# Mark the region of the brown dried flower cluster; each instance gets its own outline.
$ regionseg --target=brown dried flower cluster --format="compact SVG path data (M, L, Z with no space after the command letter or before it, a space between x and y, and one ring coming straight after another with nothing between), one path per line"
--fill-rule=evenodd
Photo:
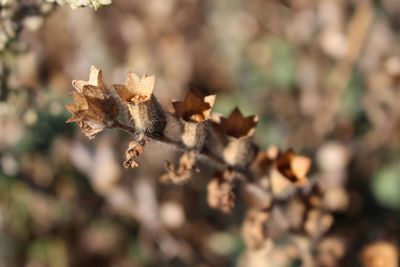
M76 122L83 132L91 139L106 128L119 128L134 135L125 152L124 168L135 168L140 165L135 159L144 152L144 146L152 140L170 145L179 151L183 151L177 166L169 162L166 163L166 173L160 177L161 182L179 184L189 181L197 168L196 161L200 159L215 168L215 175L209 182L207 188L209 206L225 213L233 212L237 199L241 199L249 206L242 228L242 233L244 241L249 250L260 250L270 241L267 233L269 222L274 220L271 212L283 197L301 193L295 189L309 185L307 177L311 162L307 157L297 155L291 150L281 153L275 146L263 151L254 143L253 139L258 120L258 116L245 116L236 107L227 118L211 113L216 99L215 95L204 96L193 90L189 90L183 101L172 101L173 113L169 115L174 117L179 124L179 136L169 137L165 131L168 122L166 113L158 102L154 94L155 76L146 76L140 77L129 71L124 84L116 84L109 90L103 81L101 71L92 66L90 73L89 81L73 81L73 87L77 90L71 94L75 102L65 107L74 115L66 122ZM300 196L304 200L301 205L307 205L307 215L300 215L307 220L304 224L305 233L317 236L315 222L321 221L325 227L323 233L332 224L329 214L321 213L318 205L309 205L310 201ZM126 108L118 109L117 100ZM118 118L129 117L129 121L124 122ZM118 116L125 112L127 116ZM236 192L243 192L239 196Z
M87 136L91 139L95 137L95 135L107 128L112 127L115 120L118 115L118 108L117 103L104 83L102 76L102 72L92 65L90 72L89 81L75 80L72 83L76 91L72 92L72 96L75 102L65 106L73 115L67 122L76 122L83 132Z

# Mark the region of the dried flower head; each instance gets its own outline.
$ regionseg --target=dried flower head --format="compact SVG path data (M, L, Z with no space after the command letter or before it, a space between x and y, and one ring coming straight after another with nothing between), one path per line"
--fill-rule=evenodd
M129 72L126 78L124 85L118 84L114 85L115 90L122 100L129 104L137 104L141 102L148 101L150 100L153 93L155 82L155 75L149 76L144 76L141 78L132 72Z
M72 83L76 91L72 92L72 96L74 100L74 103L66 105L67 110L74 114L71 118L67 120L67 123L76 122L88 138L94 138L96 134L107 128L112 126L118 114L118 107L116 102L113 98L111 93L107 89L102 78L102 71L93 66L91 66L89 81L75 80Z
M145 139L141 139L139 140L135 140L130 142L125 152L125 160L123 164L124 167L127 168L135 168L139 166L139 163L134 159L137 157L141 154L142 154L144 150L143 148L146 142L146 140Z
M237 138L241 138L253 136L255 131L255 128L258 122L258 116L252 115L253 116L244 117L239 108L235 108L227 119L222 117L219 124L222 131L227 135L231 137Z
M184 99L184 101L176 101L172 102L173 107L176 115L180 120L182 124L182 128L181 141L187 148L191 149L195 149L199 150L203 146L205 139L206 135L205 126L205 122L210 118L211 110L215 102L216 95L210 95L204 97L197 93L193 90L189 90Z
M197 93L193 90L189 90L184 99L184 101L176 101L172 102L176 115L181 119L188 122L194 122L199 123L209 119L211 112L211 110L215 102L216 95L211 95L203 97Z
M226 171L217 173L217 175L209 181L207 189L208 189L208 202L209 206L213 208L218 209L225 213L230 213L234 207L235 195L233 191L234 187L233 181L234 179L234 173L231 172L227 170Z
M250 249L261 249L266 242L268 237L267 232L267 222L269 217L269 213L267 211L254 209L250 209L247 213L244 221L242 227L242 237L246 245Z
M136 129L141 136L145 134L149 136L161 136L166 124L166 120L165 115L161 107L153 93L155 82L155 76L144 76L140 79L135 73L129 72L123 85L119 84L114 85L114 89L123 102L127 105L130 117Z
M188 182L192 176L193 172L196 168L195 166L195 162L196 156L194 151L190 151L185 153L180 157L178 167L175 167L172 163L168 162L167 162L165 167L167 172L167 173L161 176L160 179L161 182L168 183L180 184Z
M293 182L299 185L303 185L308 181L306 176L311 166L311 160L306 157L297 155L290 149L283 154L279 154L275 162L275 166L278 171L288 179Z
M258 116L252 116L244 117L238 108L235 108L228 118L220 118L219 122L213 124L216 134L214 134L215 143L211 142L212 146L210 147L216 155L222 155L225 162L230 166L244 168L252 161L256 154L256 150L251 140L254 134L258 120ZM217 143L223 143L226 144L222 147Z
M361 257L362 262L364 267L397 267L399 258L398 248L393 244L386 241L377 241L370 244L365 247L362 252Z
M308 211L305 222L304 227L307 233L311 236L316 237L321 236L327 232L329 230L333 223L333 217L331 214L318 209L312 209Z
M267 151L258 151L258 152L251 164L250 168L253 173L258 176L262 176L268 173L270 169L273 164L274 160L268 153Z

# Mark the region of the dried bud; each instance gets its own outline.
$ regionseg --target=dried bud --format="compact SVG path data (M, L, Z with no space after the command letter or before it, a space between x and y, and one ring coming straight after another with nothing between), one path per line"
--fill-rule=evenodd
M218 209L225 213L230 213L234 207L235 195L233 191L234 187L233 180L234 182L234 174L229 171L224 171L223 173L219 173L212 179L210 181L207 188L208 190L208 202L209 206L213 208Z
M338 264L341 258L345 255L346 249L346 245L345 240L339 237L335 236L329 236L320 241L319 245L318 243L318 247L317 258L318 266L341 266Z
M184 101L176 101L172 103L176 115L182 123L182 131L181 140L186 147L190 149L199 149L203 146L205 138L205 122L209 119L212 107L214 106L216 95L211 95L204 97L198 94L195 91L191 90L186 94Z
M113 86L119 96L127 105L130 117L136 129L141 135L156 136L161 136L166 125L166 117L161 107L153 93L155 82L155 76L144 76L140 78L135 74L129 71L124 85L117 84Z
M139 140L135 140L130 142L125 152L125 160L123 164L124 167L127 168L135 168L139 166L139 163L134 160L134 158L139 156L142 152L143 154L143 146L144 146L146 142L145 139L141 139Z
M242 197L248 206L253 208L260 209L268 209L271 207L273 199L272 193L266 190L260 186L252 183L246 183L243 188L242 193Z
M306 173L307 174L310 168L311 164L311 160L307 157L296 155L293 151L289 149L288 151L278 156L276 160L275 165L276 169L284 176L292 182L296 183L296 184L301 186L305 184L307 181Z
M242 237L246 246L250 249L259 249L263 247L266 242L268 237L267 232L267 222L269 217L269 213L263 210L251 209L247 213L242 226Z
M251 164L250 168L252 172L253 173L257 176L262 176L268 174L271 167L273 166L274 158L271 158L267 151L259 151L254 159Z
M118 114L118 106L112 95L107 89L102 78L102 72L92 65L90 72L89 81L74 80L72 83L76 90L71 94L75 102L72 104L66 105L67 110L74 114L71 118L67 120L67 123L76 122L83 132L87 136L91 139L95 137L96 134L107 128L112 126Z
M173 163L167 162L165 167L167 171L167 173L161 176L160 179L161 182L168 183L180 184L188 182L192 176L193 171L196 169L195 164L195 162L196 156L194 151L189 151L191 152L187 152L182 155L179 161L179 165L180 166L176 167L172 164Z
M398 248L394 245L385 241L377 241L365 247L362 252L361 257L362 262L364 267L398 267L398 259L399 261Z
M253 144L251 140L254 134L256 125L258 121L258 117L254 116L244 117L238 108L235 108L230 115L229 118L221 118L219 123L215 124L217 131L222 132L225 139L225 145L222 152L223 158L226 163L231 166L245 167L252 161L255 156L256 151ZM220 151L216 151L216 153L220 154Z
M309 211L308 210L307 216L304 227L307 233L312 236L316 237L321 236L327 232L329 230L333 223L333 216L330 214L317 209L313 209Z

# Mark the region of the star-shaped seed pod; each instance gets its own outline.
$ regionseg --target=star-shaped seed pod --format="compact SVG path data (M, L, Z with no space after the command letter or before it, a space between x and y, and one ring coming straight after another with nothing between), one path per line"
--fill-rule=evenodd
M197 93L193 90L189 90L185 97L183 101L176 101L172 102L175 114L179 119L182 125L182 130L181 141L187 148L192 149L200 150L203 146L206 135L205 127L207 122L210 118L211 110L215 102L216 95L209 95L204 97Z
M258 122L258 116L253 115L246 117L242 114L239 108L235 108L227 119L222 117L220 123L220 127L225 134L231 137L239 139L242 138L248 138L253 136L255 132L255 128Z
M300 186L304 185L308 180L306 176L311 166L311 160L304 156L297 155L290 149L287 151L279 155L278 156L275 162L275 166L278 171L285 177L292 182Z
M129 72L123 85L119 84L114 85L114 89L123 102L127 105L130 118L141 137L145 135L151 136L161 136L166 125L166 120L165 115L161 107L153 93L153 91L155 84L155 76L146 76L140 77L133 73Z
M255 132L255 128L258 122L258 116L254 116L254 115L246 117L242 114L238 108L235 108L228 118L221 117L219 122L214 123L214 128L218 134L214 134L213 138L215 142L209 142L214 144L209 148L212 150L218 155L222 154L224 160L230 167L239 167L244 168L252 161L256 154L256 150L252 142L253 137ZM226 144L222 148L218 145L222 143Z
M91 66L89 81L75 80L72 83L76 91L72 92L72 96L74 100L74 103L66 105L67 110L72 113L73 116L67 120L67 123L76 122L86 136L90 139L94 138L96 134L113 125L118 114L118 107L116 102L113 98L111 93L107 89L102 78L102 71L93 66Z

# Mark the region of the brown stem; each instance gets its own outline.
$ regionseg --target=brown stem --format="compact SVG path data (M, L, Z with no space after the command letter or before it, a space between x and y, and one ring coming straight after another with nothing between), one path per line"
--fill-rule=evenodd
M207 151L201 151L196 154L196 157L200 159L210 163L215 167L219 169L224 170L229 168L237 173L237 178L243 181L247 180L251 176L250 171L234 167L228 166L224 161L212 154ZM163 135L158 137L152 136L146 136L151 140L166 144L180 151L187 151L187 148L180 142L175 141ZM124 131L136 135L139 133L133 128L118 121L115 121L112 126L114 128L118 128Z

